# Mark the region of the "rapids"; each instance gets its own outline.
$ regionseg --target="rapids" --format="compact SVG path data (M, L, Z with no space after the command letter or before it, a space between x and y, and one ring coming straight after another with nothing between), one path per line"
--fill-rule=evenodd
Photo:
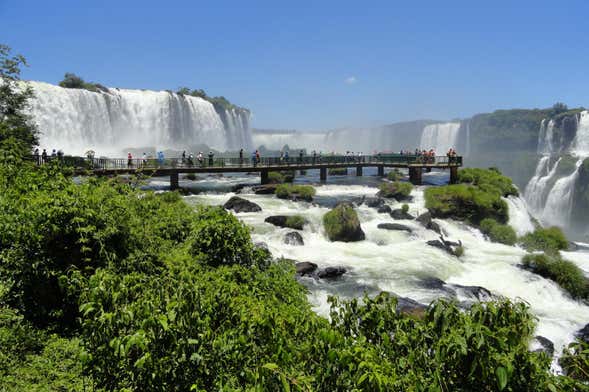
M434 277L449 283L467 286L482 286L497 296L503 296L528 303L538 320L537 334L549 339L555 344L557 356L564 346L574 340L574 333L589 322L589 306L572 299L555 283L521 268L520 263L525 251L518 247L492 243L478 230L453 220L436 220L450 240L461 240L465 249L464 255L459 259L425 243L437 239L439 234L426 229L414 220L403 220L399 222L410 227L413 233L377 229L379 223L395 221L387 214L378 214L375 209L362 205L357 208L362 227L366 234L366 240L354 243L329 242L322 227L322 217L337 201L358 199L376 194L376 179L372 176L372 182L358 184L355 177L345 179L336 179L337 183L316 186L317 192L314 203L296 202L279 199L272 195L255 195L247 187L238 195L262 206L262 212L237 214L238 218L251 227L253 242L264 242L275 257L314 262L320 267L331 266L344 266L349 270L342 278L331 281L300 278L309 290L309 300L320 315L329 316L328 296L335 294L347 298L362 296L364 292L371 294L384 290L427 304L432 300L449 295L444 291L424 285L424 279ZM291 230L276 227L264 222L266 216L300 214L310 221L301 232L305 246L286 245L283 241L285 234ZM523 199L511 197L506 200L510 208L510 223L520 235L534 228ZM184 198L190 204L223 205L234 193L217 188ZM408 212L416 217L425 211L424 190L426 186L414 187ZM566 258L579 265L585 272L589 274L589 251L563 252ZM257 177L243 176L230 178L206 180L212 182L237 183L241 182L256 183ZM457 290L458 302L469 303L476 300L472 295ZM387 200L392 209L400 208L402 203ZM298 177L297 181L312 181L307 177Z

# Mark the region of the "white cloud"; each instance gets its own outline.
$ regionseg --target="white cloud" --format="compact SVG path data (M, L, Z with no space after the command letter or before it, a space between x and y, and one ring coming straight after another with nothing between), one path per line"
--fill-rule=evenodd
M351 85L356 84L357 82L357 78L354 76L348 76L344 81L346 84Z

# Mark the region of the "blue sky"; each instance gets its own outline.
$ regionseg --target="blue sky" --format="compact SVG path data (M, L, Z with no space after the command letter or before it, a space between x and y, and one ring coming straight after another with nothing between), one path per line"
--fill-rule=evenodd
M452 119L501 108L549 106L557 100L572 106L589 106L589 1L371 1L178 1L52 1L0 0L0 40L28 59L31 66L22 73L24 78L56 83L68 72L73 72L89 80L116 87L159 89L174 89L181 86L204 89L211 95L224 95L233 102L252 109L255 127L323 130L346 126L370 125L417 119Z

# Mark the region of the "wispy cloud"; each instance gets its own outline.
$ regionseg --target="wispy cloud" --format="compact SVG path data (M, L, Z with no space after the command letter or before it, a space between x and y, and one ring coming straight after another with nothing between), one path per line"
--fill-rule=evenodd
M357 78L354 76L349 76L344 80L344 84L345 83L349 85L352 85L357 83Z

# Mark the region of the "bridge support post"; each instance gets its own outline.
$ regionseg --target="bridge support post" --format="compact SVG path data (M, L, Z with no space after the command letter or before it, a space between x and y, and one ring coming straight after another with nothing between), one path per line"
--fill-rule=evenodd
M384 177L384 166L378 166L377 168L378 172L378 176L383 177Z
M363 174L363 167L361 166L356 166L356 176L362 176Z
M414 185L421 185L422 183L422 168L420 167L414 167L410 166L409 168L409 172L410 182Z
M179 188L179 176L178 172L172 172L170 175L170 187L173 191L174 190Z
M263 170L260 172L261 178L261 184L264 185L269 183L268 172L268 170Z
M454 166L452 167L450 167L450 184L456 184L458 181L458 167Z
M323 167L321 168L320 169L320 181L322 182L326 182L327 178L327 168Z

